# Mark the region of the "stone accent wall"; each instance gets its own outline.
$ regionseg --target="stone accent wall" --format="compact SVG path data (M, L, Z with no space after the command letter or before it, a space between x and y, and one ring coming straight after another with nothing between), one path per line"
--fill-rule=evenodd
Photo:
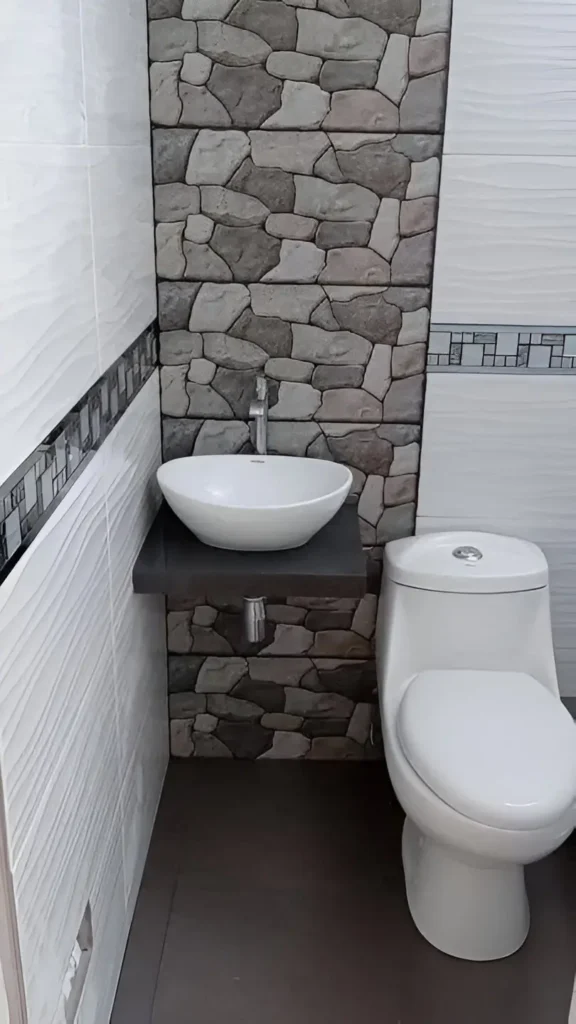
M339 460L352 467L362 536L370 563L371 591L363 600L269 598L265 642L249 648L242 635L241 595L168 603L173 755L186 756L349 758L375 756L377 730L373 645L382 544L413 531L447 68L450 0L149 0L152 116L160 323L160 350L165 457L254 451L248 409L257 372L267 376L270 394L270 452Z

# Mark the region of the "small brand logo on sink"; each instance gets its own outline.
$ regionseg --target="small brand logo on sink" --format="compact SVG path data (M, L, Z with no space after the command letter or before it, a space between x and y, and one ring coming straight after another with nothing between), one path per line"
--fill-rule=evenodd
M265 464L265 461L266 460L253 458L249 460L253 463L264 464Z

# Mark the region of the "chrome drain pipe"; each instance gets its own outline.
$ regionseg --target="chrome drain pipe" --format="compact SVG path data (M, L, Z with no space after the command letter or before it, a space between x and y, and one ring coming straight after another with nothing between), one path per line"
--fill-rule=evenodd
M246 640L250 643L257 643L263 641L265 637L266 617L265 597L247 597L243 599L244 609L244 631Z

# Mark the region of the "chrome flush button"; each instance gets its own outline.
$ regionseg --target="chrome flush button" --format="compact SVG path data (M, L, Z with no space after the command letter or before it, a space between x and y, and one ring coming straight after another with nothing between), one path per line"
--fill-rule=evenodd
M483 558L483 554L478 548L471 546L459 546L454 549L452 553L453 557L454 557L469 564L475 564Z

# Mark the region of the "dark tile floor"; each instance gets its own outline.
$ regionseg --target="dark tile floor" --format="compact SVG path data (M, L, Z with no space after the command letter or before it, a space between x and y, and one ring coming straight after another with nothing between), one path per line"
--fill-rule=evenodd
M429 947L413 926L405 903L400 854L401 810L397 807L382 763L239 762L197 761L170 766L123 968L111 1024L356 1024L563 1024L567 1022L576 966L576 845L572 843L528 871L533 924L524 949L507 960L483 965L454 960Z

